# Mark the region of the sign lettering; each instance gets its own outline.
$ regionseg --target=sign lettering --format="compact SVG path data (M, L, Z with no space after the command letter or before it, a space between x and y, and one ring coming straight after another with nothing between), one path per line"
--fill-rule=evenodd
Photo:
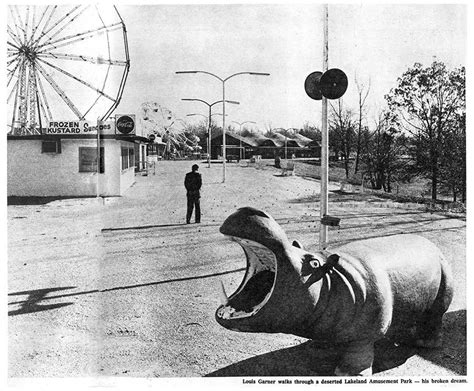
M83 120L81 121L49 121L47 127L42 129L42 133L46 135L64 135L93 134L97 134L98 128L100 132L106 132L112 130L112 124L109 122L104 122L97 126L97 122L91 122Z

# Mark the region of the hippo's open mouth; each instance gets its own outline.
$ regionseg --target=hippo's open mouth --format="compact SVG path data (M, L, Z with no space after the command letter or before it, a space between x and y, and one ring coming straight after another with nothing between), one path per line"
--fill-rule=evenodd
M239 287L228 299L226 304L222 305L217 312L217 317L224 319L244 318L253 316L265 305L271 296L276 281L277 265L275 254L269 249L263 245L257 242L233 236L229 236L231 240L236 241L244 250L247 260L247 269L244 278Z

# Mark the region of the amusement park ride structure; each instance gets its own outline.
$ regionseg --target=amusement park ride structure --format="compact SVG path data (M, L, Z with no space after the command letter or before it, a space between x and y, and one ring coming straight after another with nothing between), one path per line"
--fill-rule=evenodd
M130 64L126 27L117 9L111 5L45 6L14 6L9 6L7 52L7 73L9 134L16 135L41 134L41 129L54 120L85 120L102 121L107 119L119 104L128 75Z
M190 133L186 133L186 128L188 124L180 118L176 118L170 110L162 106L156 102L149 101L142 104L140 112L140 122L143 133L149 137L151 135L160 137L161 141L165 143L164 151L163 151L165 158L170 158L174 153L178 156L192 152L197 153L201 148L198 144L200 140L196 135ZM178 123L182 126L177 127Z

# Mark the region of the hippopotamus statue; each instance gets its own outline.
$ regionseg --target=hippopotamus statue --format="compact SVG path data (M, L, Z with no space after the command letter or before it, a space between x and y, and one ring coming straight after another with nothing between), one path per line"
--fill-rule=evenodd
M440 347L442 318L451 303L453 291L451 274L449 266L436 246L426 239L415 235L398 235L357 241L326 251L311 253L304 250L298 242L290 243L283 229L265 212L246 207L229 216L219 230L242 246L247 259L247 267L244 279L237 290L216 311L216 321L228 329L247 332L287 333L311 339L321 346L334 346L341 354L335 371L335 375L371 375L374 356L374 342L384 337L395 338L411 330L413 344L425 347Z

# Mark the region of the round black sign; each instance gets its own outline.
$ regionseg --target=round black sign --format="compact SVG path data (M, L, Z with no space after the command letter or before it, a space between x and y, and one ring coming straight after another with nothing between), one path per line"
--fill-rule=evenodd
M322 95L328 99L338 99L342 97L346 91L348 86L348 79L346 75L342 70L335 68L327 70L321 77L319 85Z
M150 134L148 137L148 138L150 141L154 141L156 137L155 134Z
M322 99L322 95L319 83L322 75L322 72L317 71L308 75L305 81L304 87L306 92L309 97L315 100L320 100Z
M131 133L134 129L135 126L134 121L130 116L124 115L119 117L116 121L116 127L117 131L123 134L127 134Z

